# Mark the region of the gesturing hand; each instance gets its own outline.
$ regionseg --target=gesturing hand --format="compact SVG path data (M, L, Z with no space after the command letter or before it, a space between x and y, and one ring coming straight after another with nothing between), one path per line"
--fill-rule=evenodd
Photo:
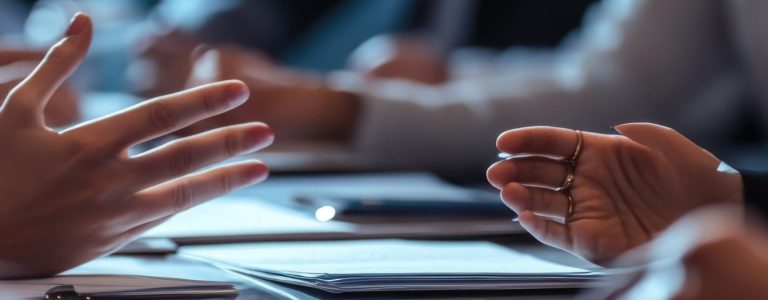
M565 180L570 165L561 160L571 156L577 144L577 135L573 130L549 127L531 127L512 130L502 133L497 142L500 151L512 154L512 158L494 164L488 171L488 180L500 190L503 201L520 215L520 224L542 242L572 252L596 263L607 263L625 251L648 241L682 215L699 206L716 203L742 203L741 180L740 175L709 153L700 148L675 131L658 125L643 123L633 123L614 127L622 135L610 135L583 133L583 147L573 170L574 180L568 191L555 191ZM566 218L569 207L568 192L572 200L572 215Z
M114 251L132 238L180 211L238 188L263 180L267 175L267 168L258 161L248 161L219 167L195 173L198 169L233 156L265 147L272 142L272 129L261 123L241 124L209 131L185 138L133 157L128 155L127 148L138 143L179 129L201 119L225 112L243 103L248 97L247 87L239 81L219 82L151 100L112 115L60 132L45 127L43 111L50 96L76 68L86 54L92 35L92 25L87 15L79 14L73 18L65 38L51 49L36 69L10 92L0 111L0 237L0 278L51 275Z

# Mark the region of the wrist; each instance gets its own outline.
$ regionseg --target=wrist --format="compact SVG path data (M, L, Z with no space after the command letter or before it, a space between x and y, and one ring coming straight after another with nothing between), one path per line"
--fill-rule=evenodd
M353 93L334 89L326 85L310 87L309 95L318 95L314 100L316 111L305 126L309 126L308 133L310 139L317 140L347 143L350 142L355 133L362 106L362 102L359 96Z

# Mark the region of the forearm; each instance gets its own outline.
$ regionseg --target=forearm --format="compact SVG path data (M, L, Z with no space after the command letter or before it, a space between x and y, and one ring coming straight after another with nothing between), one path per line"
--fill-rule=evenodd
M729 57L720 49L724 37L710 25L717 14L715 5L691 1L634 1L630 10L621 9L623 1L606 1L592 16L580 38L537 60L500 60L494 70L459 78L438 86L422 85L394 80L372 80L354 76L336 82L337 87L357 94L363 101L363 115L357 141L359 149L384 166L396 164L410 167L481 168L487 160L493 158L495 136L504 130L527 125L550 125L606 132L610 127L624 122L643 121L654 122L676 128L706 146L722 137L729 129L725 124L734 124L739 105L723 99L736 99L742 84L731 72ZM614 39L607 39L605 28L615 28L610 34ZM705 53L698 49L711 49Z
M481 83L465 84L457 82L437 87L430 87L401 82L378 83L360 88L357 92L363 101L362 112L355 142L359 151L367 155L372 167L417 168L457 171L471 170L479 173L491 162L495 160L495 140L498 134L508 129L524 126L539 125L561 126L603 132L622 122L642 120L659 121L669 119L675 112L671 110L659 110L652 97L646 97L644 92L625 82L608 82L595 80L591 83L574 88L554 78L535 78L531 76L508 81L503 78L489 79Z

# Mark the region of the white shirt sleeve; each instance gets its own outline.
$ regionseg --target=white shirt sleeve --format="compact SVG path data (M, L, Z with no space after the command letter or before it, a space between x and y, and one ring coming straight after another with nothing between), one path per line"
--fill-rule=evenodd
M589 10L584 27L555 51L535 52L514 49L485 60L453 60L454 79L437 87L396 80L368 80L351 73L335 73L330 80L336 87L359 94L364 99L364 111L354 146L365 155L372 168L425 168L441 171L482 170L495 159L495 139L502 131L520 126L549 125L596 131L609 131L611 126L630 121L649 121L671 126L697 138L716 138L723 135L738 114L739 105L734 105L742 91L742 81L734 68L725 33L724 18L720 1L708 0L606 0Z

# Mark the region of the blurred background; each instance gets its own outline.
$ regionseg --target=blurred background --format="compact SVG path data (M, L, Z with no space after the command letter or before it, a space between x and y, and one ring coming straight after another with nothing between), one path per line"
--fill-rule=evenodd
M0 41L3 45L46 49L62 35L72 14L83 10L93 16L96 31L93 46L83 72L94 72L100 76L80 76L77 84L92 91L147 91L157 78L147 77L169 60L185 60L198 44L233 44L256 50L286 66L315 71L328 71L345 68L351 53L365 41L377 35L388 33L406 33L426 35L443 39L440 43L444 50L468 46L492 50L501 50L514 46L537 48L554 48L573 30L578 28L587 9L595 0L482 0L472 6L472 13L449 6L467 5L461 0L447 6L439 0L320 0L312 1L290 0L213 1L197 0L138 0L132 1L104 0L2 0L0 4ZM440 16L446 14L461 19L460 23L440 24ZM141 55L164 58L153 61Z
M350 71L379 78L403 80L413 84L387 87L388 94L403 94L421 105L423 116L413 113L411 119L424 120L449 110L446 117L424 132L430 143L399 149L381 147L387 138L398 137L399 131L373 135L373 157L402 157L402 163L379 163L397 168L439 170L438 165L457 172L472 168L472 178L480 178L483 168L494 160L493 138L502 130L520 126L544 124L608 132L619 121L652 121L672 126L736 166L768 167L762 144L764 133L759 115L741 75L735 75L726 67L697 67L696 59L713 61L704 50L692 57L688 51L698 46L695 26L675 28L669 35L690 36L692 41L680 40L681 48L656 49L655 44L642 44L652 30L655 40L672 40L654 25L656 13L661 23L678 21L662 1L537 0L227 0L215 1L193 0L0 0L0 48L43 51L61 37L72 14L84 10L94 18L95 36L88 58L70 82L63 98L72 98L76 109L50 125L63 126L77 119L93 118L148 98L181 90L200 83L242 76L254 78L248 84L261 98L287 101L297 98L329 98L327 104L349 95L320 89L336 71ZM259 102L245 109L245 118L268 122L278 130L277 150L287 139L312 141L315 136L334 141L350 135L355 122L335 122L335 113L366 111L353 105L317 108L310 105L302 111L289 111L288 115L305 115L305 119L284 118L274 104ZM456 90L476 119L450 116L451 107L429 110L429 98L437 94L453 96ZM300 148L329 163L318 168L337 169L351 165L370 166L336 149ZM494 98L496 92L518 105L507 109L516 114L508 119L482 111L495 109L470 103L476 98ZM576 109L547 103L573 103L568 96L580 101L602 98L603 102L570 119L561 117ZM182 134L241 121L235 113ZM309 163L294 156L280 156L285 167L306 170ZM336 126L336 132L301 132L314 122ZM217 71L205 65L204 55L218 48ZM376 89L358 88L356 98L377 98ZM465 153L463 157L435 154L446 145L455 146L454 153ZM452 144L450 138L433 133L448 130L463 138ZM323 119L306 112L320 109L335 110ZM712 53L731 59L725 45ZM283 90L258 90L276 82ZM485 122L484 113L492 126L457 126ZM689 23L707 19L694 15ZM517 109L523 101L532 103L523 109ZM406 138L400 144L416 144ZM425 92L423 86L439 88ZM5 79L6 88L15 81ZM440 122L454 118L454 124Z

